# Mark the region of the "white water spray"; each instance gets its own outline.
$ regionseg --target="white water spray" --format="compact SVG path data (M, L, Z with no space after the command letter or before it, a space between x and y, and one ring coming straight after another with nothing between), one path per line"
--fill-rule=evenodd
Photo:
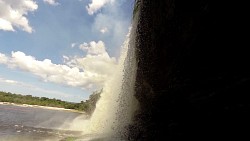
M99 100L96 105L96 108L90 119L85 121L79 122L78 126L81 125L82 127L83 134L101 134L107 136L124 136L121 134L126 134L125 128L131 123L134 112L137 108L138 103L134 96L134 92L135 80L136 76L137 64L135 52L135 35L137 23L137 19L136 21L134 17L133 26L130 30L123 45L121 51L121 55L119 59L118 66L117 68L114 68L114 74L105 84Z
M131 40L132 35L130 30L122 47L122 52L119 60L119 64L117 69L114 68L114 75L107 82L104 86L103 91L100 99L97 103L96 108L92 116L87 124L87 128L83 129L83 132L89 134L97 134L114 135L123 132L124 128L131 122L133 114L137 106L137 102L134 96L134 87L136 72L136 60L134 51L134 47L130 45L132 45L133 40Z
M89 135L89 134L93 135L116 136L124 136L126 132L125 128L131 123L135 111L138 107L138 103L134 95L135 80L136 76L137 64L135 52L135 41L137 21L138 13L133 21L132 28L130 28L129 32L124 43L123 43L121 55L119 59L118 67L114 69L114 74L105 84L99 100L96 105L96 109L89 120L82 120L83 117L79 117L73 124L75 126L74 129L81 129L84 135Z

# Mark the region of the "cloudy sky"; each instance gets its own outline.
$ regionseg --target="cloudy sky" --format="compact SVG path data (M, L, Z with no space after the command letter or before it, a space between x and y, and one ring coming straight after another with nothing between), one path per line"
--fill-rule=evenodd
M116 68L121 47L129 28L131 21L133 5L134 0L0 0L0 91L12 92L25 95L30 94L36 96L43 97L42 96L75 102L79 102L88 98L93 91L101 88L105 82L113 73Z

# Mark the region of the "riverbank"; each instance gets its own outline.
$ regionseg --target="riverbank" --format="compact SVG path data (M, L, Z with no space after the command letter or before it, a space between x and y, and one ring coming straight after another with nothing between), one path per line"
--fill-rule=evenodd
M23 104L19 104L7 102L0 102L0 105L12 105L21 107L25 107L38 108L46 109L53 110L67 111L72 112L81 113L85 113L85 112L72 109L68 109L56 107L43 106L37 105L33 105Z

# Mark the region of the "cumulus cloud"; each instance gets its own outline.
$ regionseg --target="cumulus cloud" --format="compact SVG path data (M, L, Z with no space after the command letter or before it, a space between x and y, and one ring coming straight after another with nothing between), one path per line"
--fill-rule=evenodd
M0 64L4 64L13 69L17 68L27 72L29 72L39 77L46 82L52 82L85 89L90 89L101 88L105 82L112 74L113 70L117 65L116 59L109 56L105 49L105 44L101 41L96 42L92 41L93 42L81 44L79 48L80 48L87 52L87 55L83 57L73 57L63 56L65 64L54 64L51 60L47 59L42 61L36 60L36 58L32 56L29 56L24 53L19 51L13 52L11 56L7 56L0 53Z
M10 22L4 19L0 18L0 30L13 31L14 31L14 30Z
M91 41L89 44L87 43L80 44L79 48L84 51L88 51L86 52L91 55L106 54L105 53L107 54L104 43L102 41L94 42L96 41Z
M128 28L124 28L130 26L131 22L130 18L129 18L128 14L124 13L126 11L121 7L126 4L127 4L126 1L122 0L116 0L109 3L108 3L102 8L103 10L95 15L94 19L94 23L92 25L92 30L97 33L99 32L103 33L103 36L101 37L107 38L110 40L109 47L110 50L117 50L115 53L117 54L111 54L117 56L119 52L119 49L116 48L119 48L121 46L128 32ZM115 52L110 52L113 53Z
M29 24L29 22L27 18L28 13L37 10L38 6L35 1L31 0L0 0L0 30L11 31L15 31L15 28L17 28L27 32L32 33L33 29L32 28Z
M44 2L50 4L51 5L55 5L53 6L59 5L58 1L57 3L56 0L43 0Z
M108 3L110 3L114 1L115 0L92 0L90 4L89 3L87 7L86 5L86 8L88 12L89 15L93 15L95 13L104 6Z
M110 57L106 50L104 42L100 41L96 42L94 41L89 42L91 43L84 43L79 45L79 49L80 49L86 52L88 54L84 57L76 57L78 56L72 57L68 57L64 56L65 62L68 66L75 67L76 67L85 71L90 72L97 74L98 74L104 78L102 85L111 75L112 75L113 71L117 66L117 62L115 58L114 57Z

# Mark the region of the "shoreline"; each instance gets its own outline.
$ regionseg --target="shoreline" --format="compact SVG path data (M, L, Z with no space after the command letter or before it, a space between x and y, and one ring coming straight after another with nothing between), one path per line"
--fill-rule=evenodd
M21 104L6 102L0 102L0 105L10 105L22 107L25 107L38 108L46 109L53 110L66 111L80 113L85 113L85 112L72 109L68 109L56 107L43 106L37 105L22 104Z

